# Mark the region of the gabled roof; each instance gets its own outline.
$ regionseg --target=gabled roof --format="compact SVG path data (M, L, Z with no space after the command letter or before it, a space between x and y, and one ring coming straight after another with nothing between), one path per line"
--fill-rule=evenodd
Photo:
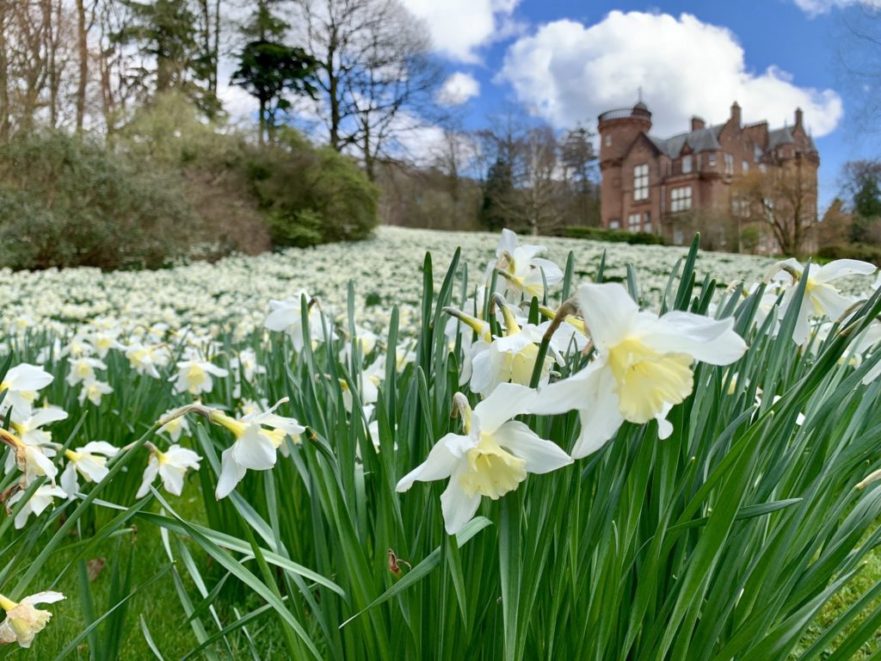
M789 144L794 143L794 139L790 130L787 126L781 128L769 131L768 138L768 150L771 150L782 144Z
M709 127L676 135L670 138L664 139L649 135L649 139L659 150L670 158L678 158L686 144L694 152L718 150L721 146L718 139L724 124Z

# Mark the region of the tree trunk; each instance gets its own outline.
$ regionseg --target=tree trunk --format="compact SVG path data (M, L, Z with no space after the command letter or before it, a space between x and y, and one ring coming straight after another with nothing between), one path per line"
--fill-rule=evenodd
M82 133L84 125L87 83L88 79L88 42L87 27L85 5L85 0L76 0L78 40L79 74L76 101L76 130L78 134Z
M4 2L0 6L0 142L4 143L8 141L11 127L11 121L9 107L8 70L7 30L8 24L8 7Z

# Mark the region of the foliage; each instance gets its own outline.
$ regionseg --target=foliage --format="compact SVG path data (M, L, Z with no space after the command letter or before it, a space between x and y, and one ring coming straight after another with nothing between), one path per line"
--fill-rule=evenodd
M499 231L509 223L510 219L506 210L507 202L514 194L513 175L511 165L500 157L493 163L488 172L484 188L484 194L480 212L480 221L488 231Z
M0 148L0 264L14 268L38 269L53 266L95 266L105 269L159 267L184 254L200 227L197 217L174 181L161 173L137 167L124 157L113 153L96 143L56 133L45 133L20 138Z
M241 86L259 101L260 139L262 143L265 132L270 142L274 140L278 112L290 110L291 104L286 97L287 93L306 94L314 99L317 91L313 81L318 61L301 48L284 44L281 39L289 26L283 21L271 14L269 0L262 0L242 32L253 38L244 46L239 58L239 64L232 77L232 82Z
M868 243L881 244L881 189L878 184L881 179L881 163L874 161L854 161L845 165L846 186L852 194L852 217L850 241L854 243Z
M866 261L873 263L878 266L881 266L881 246L859 243L852 243L848 244L838 243L840 244L823 245L817 252L817 256L823 259L831 260L836 259L854 259Z
M267 148L254 153L248 165L248 172L262 209L272 216L273 243L279 246L300 246L332 241L360 240L367 237L377 224L377 209L378 191L352 160L327 147L317 148L309 146L294 131L286 131L281 137L281 146Z
M377 193L354 161L327 148L316 148L293 129L283 129L276 145L255 145L236 132L226 131L202 121L185 99L178 96L162 96L152 108L141 113L124 133L126 149L134 155L154 161L162 168L182 173L190 197L205 201L196 207L223 245L248 252L257 252L266 248L269 238L276 247L313 245L329 241L364 239L377 224Z
M208 52L201 52L197 41L196 18L187 0L156 0L145 2L134 0L121 0L120 4L131 13L132 20L113 36L113 41L124 46L133 45L144 55L156 59L155 73L142 67L137 71L136 83L147 93L163 94L172 91L183 93L198 103L201 109L212 116L219 110L219 103L216 97L200 83L208 80L216 63L209 61ZM155 75L155 81L148 82L147 78Z
M586 239L590 240L620 243L627 243L633 245L664 245L665 242L662 236L653 233L639 232L632 232L593 227L564 227L561 235L571 238Z
M815 340L814 351L798 351L791 339L797 304L775 334L776 312L757 322L761 290L745 297L739 289L716 298L718 316L732 315L751 348L732 368L697 366L694 393L670 413L674 434L660 442L655 423L624 426L610 444L588 459L547 476L532 475L517 491L483 505L479 516L456 538L444 534L438 499L443 486L426 484L397 495L395 482L426 456L434 441L462 425L449 414L463 355L443 333L446 305L461 305L472 287L457 253L445 276L437 278L430 255L425 258L421 317L406 327L394 307L382 346L365 355L339 338L323 344L307 333L299 353L288 336L219 334L219 363L231 368L229 356L253 348L267 373L252 381L223 378L205 400L233 409L245 399L290 397L289 409L310 428L269 471L248 474L233 497L218 502L213 495L221 454L231 443L229 431L194 419L187 443L206 457L186 487L196 498L168 499L158 490L135 500L146 440L158 441L155 422L163 410L190 399L169 393L170 367L155 380L135 375L120 352L108 354L108 380L120 386L100 409L80 404L65 382L69 359L55 354L45 364L56 377L47 398L72 414L56 431L60 443L77 444L81 438L111 437L130 448L110 464L111 475L20 531L0 527L8 559L2 577L16 599L28 592L56 559L61 579L79 578L78 601L63 604L92 623L66 639L39 638L28 658L47 658L81 649L112 659L122 630L138 627L144 639L140 656L243 655L255 658L583 658L785 658L798 647L800 659L835 653L844 658L873 639L880 618L876 588L817 625L821 608L852 582L880 540L881 489L854 490L853 485L877 465L881 384L861 385L878 352L857 368L843 358L851 338L880 311L879 294L861 308L845 328ZM128 600L154 589L150 580L131 574L130 556L113 540L129 540L134 532L165 535L157 578L172 576L177 603L164 603L183 623L168 635L154 620L138 619ZM671 275L662 308L708 313L715 281L695 272L693 250ZM367 393L362 369L375 358L405 349L402 333L417 337L413 363L400 367L388 360L375 401L376 439L359 404ZM568 450L577 433L577 414L527 417L523 422ZM99 547L109 554L106 598L94 599L85 562ZM39 330L9 339L15 361L32 360L51 338ZM559 368L563 375L580 368L585 357L573 350ZM551 304L558 304L575 283L569 274ZM351 312L338 328L353 335L358 321ZM588 275L600 283L605 267L599 263Z

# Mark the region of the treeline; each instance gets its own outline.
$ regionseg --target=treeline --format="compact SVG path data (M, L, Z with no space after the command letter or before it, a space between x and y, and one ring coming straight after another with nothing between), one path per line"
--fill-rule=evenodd
M445 73L432 52L427 30L398 0L34 0L0 5L0 265L22 268L81 265L115 268L157 267L179 258L216 257L232 251L257 252L273 247L314 245L325 241L366 238L380 219L390 224L451 229L496 229L506 226L525 232L555 233L571 225L587 226L599 223L599 200L592 137L583 127L561 134L514 111L487 119L488 130L462 131L454 112L438 100ZM244 117L223 104L250 97L254 112ZM416 139L422 132L436 137L430 143Z
M156 267L182 257L212 257L232 251L258 252L272 246L309 245L332 240L365 238L378 221L378 189L371 181L371 163L383 153L385 134L377 122L379 111L364 101L388 96L392 82L371 74L381 68L385 75L408 80L405 91L395 90L402 108L416 95L418 57L421 34L398 3L378 0L320 3L330 11L316 14L319 3L266 0L253 3L206 0L43 0L0 4L0 265L22 268L81 265L115 268ZM328 146L316 145L288 126L298 98L328 108ZM221 100L221 88L228 83L253 97L260 114L242 127L233 126ZM221 77L222 64L235 68L226 82ZM395 57L381 59L383 48ZM372 93L363 83L371 78Z
M531 234L566 234L571 227L596 227L600 225L599 190L593 135L581 126L561 134L544 125L509 116L489 118L488 124L493 127L468 133L448 131L428 167L403 167L398 163L387 163L377 176L382 193L382 216L390 224L441 229L497 231L504 227Z
M820 227L818 256L825 259L853 258L869 261L881 267L881 161L875 160L848 161L843 170L841 195L833 200L826 211Z

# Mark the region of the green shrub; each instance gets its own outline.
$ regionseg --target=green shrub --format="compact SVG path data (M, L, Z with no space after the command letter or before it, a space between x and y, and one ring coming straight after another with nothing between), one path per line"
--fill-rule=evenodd
M633 245L663 245L666 243L660 235L644 232L631 232L594 227L567 227L562 230L561 235L568 238L584 239L597 241L616 242L627 243Z
M269 247L269 238L275 247L315 245L323 242L365 239L378 223L378 192L353 160L328 148L316 148L297 131L287 128L280 131L278 145L257 146L242 134L204 122L190 102L179 95L167 94L157 98L150 107L141 111L122 134L127 153L181 174L188 195L204 222L221 242L243 252L258 252Z
M881 266L881 246L852 243L846 244L832 244L821 247L816 253L817 257L827 260L844 259L854 259L861 260L873 263L878 266Z
M198 234L198 218L172 178L147 168L138 168L125 157L112 153L95 141L84 140L58 133L42 133L16 139L0 148L0 265L16 268L38 269L50 267L93 266L105 269L159 267L186 253L188 245Z
M316 245L322 242L322 217L312 209L303 209L289 214L278 212L274 212L269 215L270 230L273 246L307 247Z
M261 206L271 219L273 243L277 246L299 246L334 241L348 241L366 239L377 224L378 190L351 159L328 148L315 148L305 143L300 135L292 131L285 131L281 144L276 147L253 148L247 169ZM313 243L303 243L309 235L315 239Z

